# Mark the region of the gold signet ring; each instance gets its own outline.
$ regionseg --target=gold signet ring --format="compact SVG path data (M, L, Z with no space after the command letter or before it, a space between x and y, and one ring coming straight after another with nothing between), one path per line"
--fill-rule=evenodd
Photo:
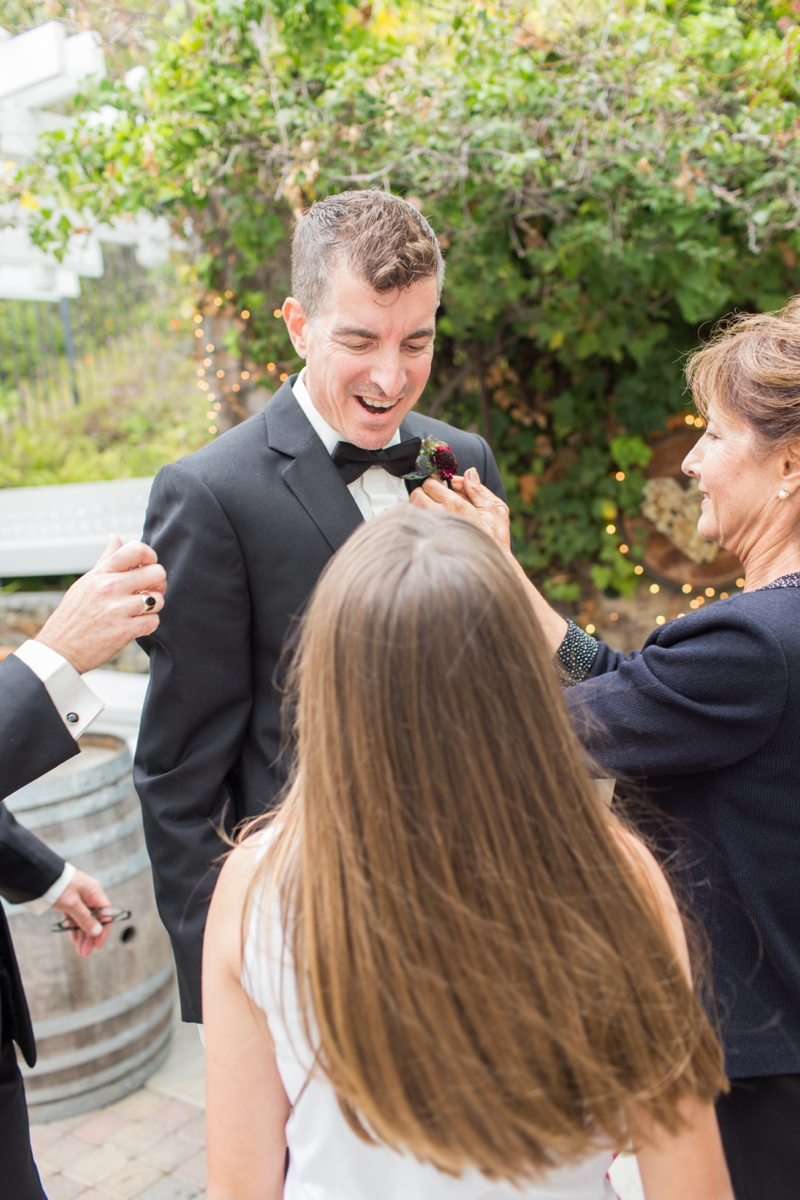
M147 594L143 594L141 598L143 603L143 613L146 614L151 612L154 608L156 604L156 599L153 595Z

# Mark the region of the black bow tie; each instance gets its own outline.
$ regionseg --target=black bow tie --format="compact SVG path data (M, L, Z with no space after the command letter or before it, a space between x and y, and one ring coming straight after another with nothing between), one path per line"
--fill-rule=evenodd
M421 438L412 438L392 446L376 450L366 450L346 442L339 442L333 451L332 459L346 485L353 483L372 466L382 467L395 477L402 477L413 472L421 447Z

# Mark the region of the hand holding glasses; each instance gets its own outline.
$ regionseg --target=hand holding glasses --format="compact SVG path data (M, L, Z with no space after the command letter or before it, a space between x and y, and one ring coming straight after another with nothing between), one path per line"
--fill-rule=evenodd
M105 926L114 923L126 921L131 918L131 911L115 906L110 906L101 908L93 908L89 910L101 925ZM70 917L65 917L52 926L52 932L70 932L80 929L77 923Z

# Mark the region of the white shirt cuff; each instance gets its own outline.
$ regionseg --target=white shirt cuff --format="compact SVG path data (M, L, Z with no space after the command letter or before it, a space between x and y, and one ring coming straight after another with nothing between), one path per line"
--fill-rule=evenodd
M76 873L76 867L67 862L61 875L42 896L25 904L25 908L36 916L43 915L56 903L72 881Z
M70 734L77 739L106 706L83 681L79 674L66 658L41 642L28 640L14 652L34 673L44 685Z

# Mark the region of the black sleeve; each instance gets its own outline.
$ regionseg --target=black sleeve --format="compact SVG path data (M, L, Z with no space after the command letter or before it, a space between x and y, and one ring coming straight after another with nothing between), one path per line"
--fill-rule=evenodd
M641 651L626 657L600 644L590 677L564 693L581 739L596 761L615 775L663 775L696 773L730 766L755 752L768 741L785 707L788 689L788 668L778 637L740 610L720 605L720 612L707 611L701 620L676 619L650 638Z
M146 841L152 864L159 911L173 942L185 1020L200 1020L200 977L203 931L215 874L213 864L225 848L217 832L231 794L227 777L239 758L251 711L250 606L247 574L241 548L225 513L209 488L181 463L162 468L152 489L143 539L152 545L167 573L168 591L158 630L141 642L150 657L150 681L143 713L134 770L135 783L142 803Z
M0 665L0 797L6 797L79 752L78 746L67 730L44 685L25 663L11 654ZM14 904L38 898L58 879L64 869L64 861L33 834L21 826L4 804L0 803L0 894Z

